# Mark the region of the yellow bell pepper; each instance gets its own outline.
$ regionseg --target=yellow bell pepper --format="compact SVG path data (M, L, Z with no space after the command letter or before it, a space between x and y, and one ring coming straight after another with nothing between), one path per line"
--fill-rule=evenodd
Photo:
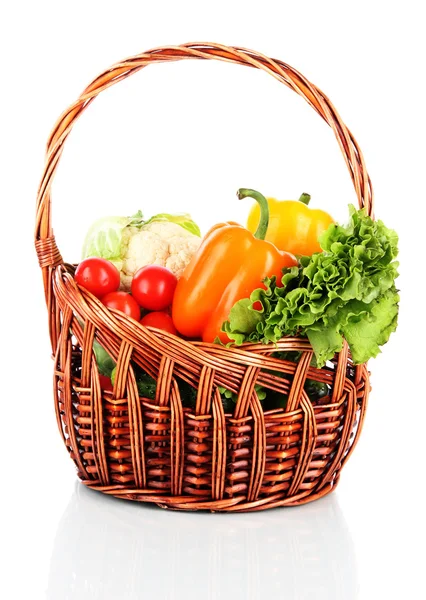
M320 234L328 228L334 221L330 215L322 210L309 208L310 194L302 194L298 200L279 200L272 198L267 198L269 209L269 224L265 239L275 245L278 249L285 250L295 255L302 255L309 256L316 252L320 252L321 248L318 241ZM256 203L250 211L247 222L247 229L253 233L259 223L260 213L259 205Z

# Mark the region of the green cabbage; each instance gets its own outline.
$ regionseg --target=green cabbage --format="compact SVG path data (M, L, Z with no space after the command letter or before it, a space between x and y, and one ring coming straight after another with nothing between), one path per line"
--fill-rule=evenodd
M124 234L126 228L131 227L141 228L145 223L142 212L138 211L133 217L104 217L95 221L87 232L83 245L82 254L82 259L95 256L104 258L112 262L120 272L122 266L122 257L125 253L126 247L126 237Z
M287 335L307 335L314 350L318 366L322 366L342 348L343 337L347 340L355 364L363 363L380 352L380 346L386 343L397 324L399 296L395 287L398 263L394 260L398 252L398 235L379 221L373 221L365 212L350 206L350 221L345 227L334 223L320 236L320 243L323 251L308 257L301 257L299 266L283 270L282 286L277 286L275 278L265 279L265 289L256 289L248 299L240 300L232 309L228 320L221 327L235 344L240 344L246 341L267 343L274 342ZM260 300L261 308L256 310L253 305Z

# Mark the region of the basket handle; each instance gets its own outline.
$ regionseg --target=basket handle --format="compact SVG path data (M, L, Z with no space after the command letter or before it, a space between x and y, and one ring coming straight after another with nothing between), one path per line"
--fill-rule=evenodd
M213 59L258 68L268 73L303 97L330 126L336 137L351 176L360 207L365 207L368 214L373 216L373 193L370 179L367 172L363 156L354 138L327 97L315 86L294 69L280 60L271 59L257 52L243 48L233 47L210 43L191 43L178 46L167 46L154 49L127 59L114 65L102 73L85 89L81 95L58 119L48 140L46 155L46 162L37 197L35 236L35 244L40 266L42 269L46 300L51 309L52 295L51 285L54 268L64 262L57 247L53 233L51 219L51 186L63 149L64 144L75 122L97 95L111 86L150 64L188 59Z

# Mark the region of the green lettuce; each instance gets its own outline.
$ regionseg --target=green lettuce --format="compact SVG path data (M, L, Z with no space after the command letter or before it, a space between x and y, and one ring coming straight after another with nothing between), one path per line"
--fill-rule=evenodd
M319 238L323 251L308 257L301 257L300 266L284 269L280 287L274 278L264 280L265 288L253 291L250 298L239 301L231 310L228 321L224 323L222 328L234 343L240 344L246 341L267 343L274 342L287 335L304 335L308 337L315 353L318 366L322 366L341 349L344 337L348 342L354 362L359 364L380 353L380 346L386 343L397 325L399 295L395 287L398 263L394 260L398 252L398 235L379 221L373 221L365 212L350 206L350 219L347 225L332 224ZM259 301L261 308L256 310L253 305Z

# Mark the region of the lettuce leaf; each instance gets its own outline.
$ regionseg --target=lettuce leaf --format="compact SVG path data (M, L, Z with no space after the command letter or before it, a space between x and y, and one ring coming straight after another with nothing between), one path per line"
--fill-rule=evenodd
M223 330L227 333L229 338L233 340L238 345L242 344L245 340L245 337L251 333L256 327L256 325L262 321L262 317L261 313L253 308L252 301L248 298L241 300L234 305L230 312L229 321L224 323Z
M397 327L399 295L394 287L370 304L371 310L367 316L358 322L348 320L348 323L342 329L344 335L352 351L353 360L356 364L365 362L371 357L375 357L380 351L380 346L385 344L388 340L391 333L395 331Z
M275 278L264 280L266 288L254 290L249 299L240 300L232 309L228 320L222 328L234 343L240 344L246 341L272 343L287 335L307 335L314 350L318 366L322 366L341 349L344 337L349 344L354 362L361 363L378 354L381 345L387 342L391 333L396 329L399 297L394 283L398 273L398 263L394 260L398 252L398 235L379 221L374 221L363 211L350 206L349 223L345 226L333 224L319 237L323 252L300 258L300 266L283 270L282 287L277 286ZM261 310L253 310L254 302L261 302Z

